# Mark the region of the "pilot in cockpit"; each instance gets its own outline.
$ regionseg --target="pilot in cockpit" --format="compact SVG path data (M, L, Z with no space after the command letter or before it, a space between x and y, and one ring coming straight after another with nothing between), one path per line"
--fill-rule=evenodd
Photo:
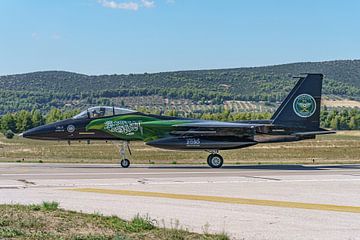
M96 118L103 117L105 114L105 108L101 108L99 109L94 109L91 114L92 116L92 118ZM98 110L100 111L97 111Z
M100 113L95 109L92 111L92 118L96 118L100 117Z
M105 111L107 110L103 107L101 107L99 111L99 113L100 117L104 117L105 115Z

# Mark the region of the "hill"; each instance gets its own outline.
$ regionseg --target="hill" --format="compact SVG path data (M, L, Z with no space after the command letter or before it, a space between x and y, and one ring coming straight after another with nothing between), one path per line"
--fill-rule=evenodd
M197 102L205 102L209 101L220 104L227 100L276 102L281 101L293 86L295 81L292 77L302 73L313 72L325 74L324 89L324 94L332 97L360 99L360 60L341 60L337 61L295 63L261 67L226 69L184 71L120 75L105 75L91 76L82 74L60 71L52 71L0 76L0 114L17 111L23 109L30 110L34 108L39 109L44 112L48 111L51 107L64 108L82 108L86 106L98 104L114 105L124 105L122 98L145 96L160 96L171 99L186 99Z

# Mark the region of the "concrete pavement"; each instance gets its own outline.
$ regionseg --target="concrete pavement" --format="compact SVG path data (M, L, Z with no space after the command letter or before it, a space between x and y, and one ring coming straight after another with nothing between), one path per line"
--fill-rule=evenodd
M180 165L154 166L137 165L128 169L123 169L116 165L94 164L46 164L0 163L0 203L38 203L44 201L59 201L62 208L93 213L98 212L111 215L115 214L128 220L137 214L148 215L156 220L160 226L176 227L178 221L181 227L198 232L225 232L235 239L360 239L360 165L338 165L320 166L284 165L226 166L221 169L213 169L203 166L184 166Z

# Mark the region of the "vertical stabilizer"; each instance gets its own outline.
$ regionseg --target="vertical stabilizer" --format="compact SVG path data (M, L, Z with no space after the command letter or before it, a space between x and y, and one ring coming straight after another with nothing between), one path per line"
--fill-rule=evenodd
M304 77L300 77L300 78L295 86L276 111L270 120L273 120L273 124L285 126L287 127L302 128L307 131L311 131L318 130L320 125L320 114L321 98L323 74L308 74Z

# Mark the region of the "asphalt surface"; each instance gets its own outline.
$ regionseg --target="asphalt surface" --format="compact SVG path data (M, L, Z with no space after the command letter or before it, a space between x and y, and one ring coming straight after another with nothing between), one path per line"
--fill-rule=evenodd
M150 216L161 226L186 228L191 231L202 232L220 232L224 231L234 239L360 239L360 165L267 165L245 166L226 166L220 169L212 169L205 166L194 166L172 165L163 166L151 165L138 165L125 169L116 165L94 164L48 164L0 163L0 203L39 203L43 201L59 201L62 208L93 213L98 212L108 215L114 214L126 219L130 219L137 214Z

